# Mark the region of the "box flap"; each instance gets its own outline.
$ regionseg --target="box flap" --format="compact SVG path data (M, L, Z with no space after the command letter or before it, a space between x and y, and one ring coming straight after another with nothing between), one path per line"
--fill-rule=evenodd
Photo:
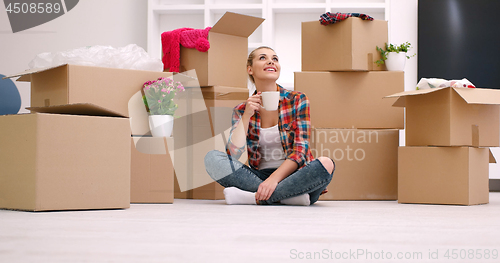
M264 20L263 18L239 14L231 12L226 12L219 20L211 29L210 32L226 34L243 37L249 37L259 26Z
M212 86L208 87L205 87L201 88L202 93L205 100L244 100L248 99L248 95L249 93L247 88L228 87L224 86Z
M392 106L395 107L405 107L406 99L406 97L402 96L404 97L399 97L393 104Z
M401 92L386 96L383 98L393 98L409 96L414 95L418 95L431 93L446 88L434 88L432 89L427 89L417 90L407 91Z
M45 113L61 114L78 115L98 116L119 117L126 117L115 112L99 106L89 103L74 103L76 104L58 105L43 107L29 107L25 108L32 112Z
M62 64L64 65L60 65L51 67L39 68L35 68L23 71L23 72L13 74L5 76L3 79L17 77L21 77L16 80L18 81L30 81L30 78L26 77L32 74L49 70L54 68L61 67L66 65L68 64Z
M469 104L500 104L500 90L489 89L477 88L452 88Z
M469 104L500 104L500 90L488 89L477 88L473 89L469 88L451 88L456 92ZM400 97L392 106L401 107L405 107L405 101L401 99L407 96L427 94L440 90L445 89L451 87L444 87L440 88L437 88L418 90L401 92L384 97L385 98L389 98Z
M489 163L496 163L496 160L493 154L492 153L491 149L489 149Z

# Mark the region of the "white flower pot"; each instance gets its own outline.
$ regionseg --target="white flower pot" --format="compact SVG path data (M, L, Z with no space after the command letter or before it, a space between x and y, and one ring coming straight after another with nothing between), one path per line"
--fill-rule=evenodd
M173 128L174 118L172 115L149 115L149 124L151 132L153 137L171 137L172 132Z
M403 71L405 66L406 59L406 53L402 52L397 53L395 52L389 52L387 55L387 60L385 60L385 63L388 71Z

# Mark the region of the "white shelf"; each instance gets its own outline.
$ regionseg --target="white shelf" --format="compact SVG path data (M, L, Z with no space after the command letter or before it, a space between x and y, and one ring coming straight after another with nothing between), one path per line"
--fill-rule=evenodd
M275 3L270 5L273 10L280 9L311 9L322 8L324 9L328 7L323 3L288 3L290 4L284 3Z
M199 13L203 13L205 9L205 5L202 5L198 4L196 5L155 5L152 9L153 13L156 14L180 14Z
M263 4L209 4L211 5L206 5L208 10L217 11L224 11L224 12L228 10L256 10L260 11L264 8Z
M314 12L318 12L318 17L323 13L327 12L328 8L324 5L326 4L318 3L313 3L309 4L273 4L271 9L273 13L295 13Z
M390 0L183 0L181 5L178 0L148 0L148 53L154 57L161 58L161 45L160 36L163 31L184 27L203 28L214 25L221 16L228 11L265 18L263 23L249 38L248 52L260 46L269 46L274 48L280 57L282 64L282 72L278 82L289 88L294 86L293 72L300 71L301 57L300 37L301 31L301 22L319 20L320 15L326 12L348 12L365 13L377 19L386 19L389 15Z

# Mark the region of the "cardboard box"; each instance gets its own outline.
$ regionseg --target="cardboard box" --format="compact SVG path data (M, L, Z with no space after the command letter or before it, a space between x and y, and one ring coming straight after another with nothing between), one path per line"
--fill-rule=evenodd
M126 208L130 207L130 135L129 122L127 118L114 117L71 115L43 113L0 116L0 146L0 208L9 209L35 211ZM96 110L90 105L75 105L73 111L89 109L88 113Z
M21 76L16 81L26 81L31 82L31 107L38 107L82 103L90 103L116 112L124 116L128 117L128 102L133 95L142 89L144 82L162 77L169 77L173 74L166 72L159 72L86 66L65 64L60 66L38 69L27 70L27 71L7 76L6 78L11 78Z
M397 188L397 167L398 161L397 161L399 141L399 130L393 129L371 130L347 129L314 129L312 138L311 139L313 156L316 158L320 156L327 156L334 160L336 165L336 169L331 183L328 188L329 192L321 196L319 200L396 200L398 195Z
M180 118L175 119L173 135L174 137L175 158L174 165L176 172L176 177L177 185L175 193L175 198L214 199L223 199L223 187L212 180L205 170L204 161L205 155L210 151L216 149L221 151L225 151L225 147L231 126L231 119L234 107L248 98L248 90L239 88L219 86L212 86L199 89L186 89L186 93L181 96L178 111ZM246 161L245 154L240 160ZM193 189L192 191L182 194L184 191Z
M356 17L352 17L342 21L327 26L321 25L319 21L305 22L302 23L302 71L353 71L386 70L385 65L377 67L375 62L381 58L380 52L376 51L377 46L383 48L388 41L388 25L387 21L378 20L370 21L364 21Z
M226 12L212 28L209 32L208 39L211 48L206 52L200 52L195 49L186 48L181 46L180 55L180 72L195 69L199 80L200 86L214 86L218 85L225 86L246 88L248 83L248 77L246 69L246 62L248 54L248 37L257 29L264 19L256 17L238 14L230 12Z
M406 146L465 146L488 147L499 147L499 129L500 107L500 91L489 89L447 88L435 88L413 91L402 92L386 97L398 99L393 106L406 108Z
M460 147L400 147L398 158L398 203L407 203L436 204L468 205L483 204L489 203L489 190L488 186L489 172L489 163L495 161L488 148Z
M196 188L192 190L192 198L195 199L217 200L221 200L225 199L224 192L223 194L224 187L217 183L218 182L214 182L209 184Z
M370 72L295 72L295 90L303 92L309 97L310 105L311 123L313 127L320 128L352 128L381 129L404 129L404 111L400 108L391 107L395 99L388 101L382 97L392 94L395 90L399 92L404 91L404 72L390 71L372 71Z
M177 180L177 176L175 176L174 181L174 198L177 199L193 199L193 197L192 190L181 191Z
M174 195L174 169L164 137L131 137L131 203L173 203Z

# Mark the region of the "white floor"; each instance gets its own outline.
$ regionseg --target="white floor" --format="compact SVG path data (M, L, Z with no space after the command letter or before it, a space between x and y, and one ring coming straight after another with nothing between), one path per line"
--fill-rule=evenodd
M0 210L0 262L218 262L387 262L388 256L395 262L499 262L500 238L500 193L490 193L490 203L486 205L470 206L420 205L399 204L393 201L321 201L310 207L270 206L228 206L222 201L188 200L175 200L175 204L132 205L130 209L122 210L55 212L32 213Z

